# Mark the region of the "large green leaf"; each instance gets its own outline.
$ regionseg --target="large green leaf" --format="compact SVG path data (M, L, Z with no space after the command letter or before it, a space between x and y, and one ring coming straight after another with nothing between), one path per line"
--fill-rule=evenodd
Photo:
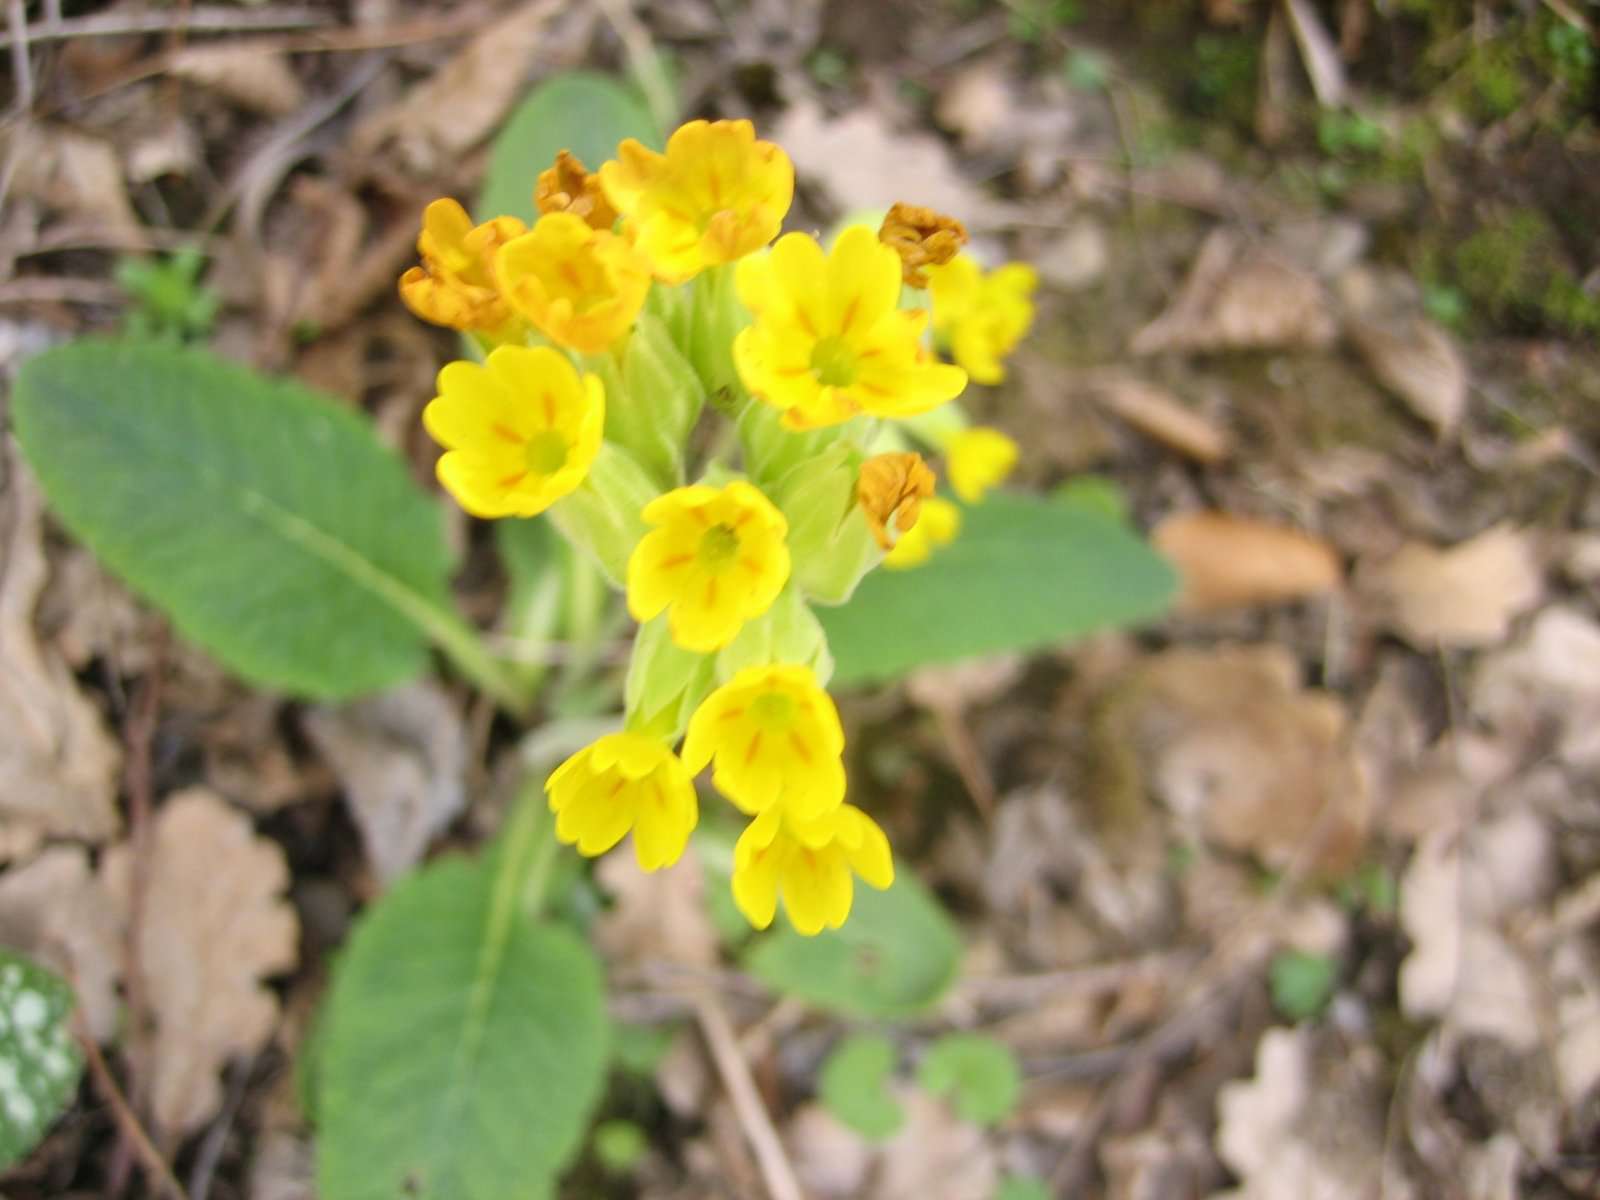
M75 1095L82 1065L80 1052L68 1032L67 1021L74 1000L69 986L53 974L10 952L0 950L0 1171L8 1167L30 1151Z
M22 367L12 404L17 434L55 512L101 559L227 665L255 682L315 697L337 698L381 688L415 676L426 664L427 634L447 641L461 626L446 607L449 562L439 510L412 481L400 460L377 441L367 422L342 405L288 381L271 380L203 352L153 344L83 341L43 353Z
M533 193L538 174L550 166L559 150L566 149L578 156L591 171L615 155L618 142L629 136L659 148L663 135L637 91L606 76L590 72L576 71L551 77L536 87L520 104L495 138L483 191L476 206L480 220L507 214L530 221L534 218Z
M591 951L565 927L534 923L520 910L516 867L505 865L510 851L477 864L449 860L430 866L389 893L361 922L338 967L318 1041L318 1180L324 1200L542 1200L552 1194L554 1176L579 1144L604 1078L607 1059L607 1025L600 967Z
M923 885L901 863L894 884L884 892L858 885L849 919L838 929L807 938L786 924L756 941L744 964L770 988L836 1012L868 1018L895 1018L921 1015L937 1003L956 976L962 944L953 922Z
M877 570L864 579L847 605L818 610L836 665L834 682L847 685L890 679L916 667L984 654L1035 649L1104 628L1146 621L1160 614L1171 600L1176 582L1172 569L1115 516L1096 505L999 493L964 511L960 535L920 567L903 571Z

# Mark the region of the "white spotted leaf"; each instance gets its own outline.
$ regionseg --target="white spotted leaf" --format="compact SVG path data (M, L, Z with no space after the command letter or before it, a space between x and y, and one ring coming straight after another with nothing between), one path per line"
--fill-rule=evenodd
M0 950L0 1171L18 1161L33 1148L75 1095L82 1068L81 1055L66 1026L74 1002L70 988L59 977L8 951Z

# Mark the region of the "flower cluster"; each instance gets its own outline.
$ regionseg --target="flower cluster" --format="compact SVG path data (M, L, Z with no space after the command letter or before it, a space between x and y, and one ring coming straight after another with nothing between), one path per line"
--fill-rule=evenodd
M734 850L732 889L737 906L758 929L770 925L780 904L803 935L840 926L850 911L855 880L885 889L895 873L888 840L875 822L846 799L845 734L826 684L832 661L812 605L843 603L870 569L914 566L957 535L962 509L940 495L923 451L943 456L955 495L973 504L1012 470L1018 447L997 430L971 427L955 402L970 380L991 381L1031 321L1032 272L1012 265L988 272L962 250L968 235L959 220L897 204L880 228L847 226L828 244L806 232L780 234L795 193L791 160L745 121L688 122L658 152L630 139L593 172L566 150L537 179L534 224L503 215L477 225L454 200L437 200L425 211L417 265L400 279L401 298L420 317L467 333L484 351L483 361L448 363L422 420L443 450L437 477L468 513L485 518L550 516L560 531L602 568L640 626L627 676L625 725L568 758L545 784L558 838L588 856L604 853L630 835L640 868L654 871L679 859L699 818L694 777L709 766L712 786L749 820ZM733 425L722 440L693 436L707 408Z

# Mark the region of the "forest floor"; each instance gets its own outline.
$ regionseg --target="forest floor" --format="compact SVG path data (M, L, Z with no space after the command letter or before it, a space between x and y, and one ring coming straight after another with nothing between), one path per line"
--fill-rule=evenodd
M791 1167L810 1197L957 1200L1036 1194L1154 1200L1208 1195L1572 1200L1600 1195L1600 13L1581 1L1013 0L530 2L161 5L11 5L11 111L0 128L0 363L86 333L141 326L186 336L360 406L428 481L434 455L417 418L455 341L413 319L394 295L428 200L476 193L493 133L528 86L557 70L667 64L683 116L749 116L796 161L795 228L907 199L962 216L987 258L1031 261L1041 274L1037 321L1001 385L968 393L974 409L1023 445L1015 484L1043 491L1089 473L1110 482L1184 581L1173 616L1042 655L925 672L904 685L843 697L853 793L959 921L967 951L960 979L939 1011L898 1036L978 1028L1011 1046L1026 1077L1015 1111L987 1128L906 1087L906 1125L888 1141L864 1140L817 1100L819 1066L846 1023L768 994L728 964L689 870L646 880L621 861L598 869L594 929L622 1009L663 1031L659 1051L611 1088L603 1115L644 1134L634 1153L587 1151L567 1190L574 1196L761 1197L764 1176L678 987L686 976L718 993ZM280 850L300 934L292 964L272 966L273 1033L257 1054L230 1058L230 1030L170 1020L153 1054L107 1053L193 1200L311 1198L311 1149L292 1070L352 915L420 856L480 845L499 824L512 735L449 681L414 686L378 705L322 708L250 690L178 639L50 521L8 446L0 468L0 750L0 940L72 969L91 1029L116 1028L124 947L96 887L128 855L162 855L151 912L199 923L224 847L161 844L169 798L203 792ZM37 1151L0 1178L10 1200L154 1195L101 1094L91 1083ZM463 597L487 619L505 588L488 540L458 519ZM247 939L187 926L220 981L263 973ZM192 1081L171 1120L154 1077ZM1047 1180L1045 1193L999 1192L1008 1177Z

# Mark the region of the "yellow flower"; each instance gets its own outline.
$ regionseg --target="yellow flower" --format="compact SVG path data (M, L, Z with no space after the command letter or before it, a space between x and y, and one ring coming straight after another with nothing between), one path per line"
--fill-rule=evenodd
M500 217L475 227L460 203L447 198L434 201L426 207L417 246L423 265L408 268L398 283L403 302L418 316L430 322L463 331L475 331L498 337L508 335L517 318L500 293L493 277L493 261L500 246L526 232L523 222L513 217Z
M838 807L845 793L846 783L842 760L844 738L836 707L808 667L784 664L745 668L705 699L691 718L683 750L684 764L695 774L715 759L713 782L719 790L745 812L753 814L782 805L795 820L812 821Z
M731 642L745 622L766 612L790 576L791 558L785 539L788 524L782 513L755 487L740 480L719 488L701 484L678 488L659 496L642 510L643 520L656 528L642 538L628 562L627 594L630 613L642 624L666 609L673 640L683 648L699 653L714 651Z
M622 237L592 228L571 211L542 215L531 231L507 243L495 258L496 277L503 294L515 310L555 343L581 353L598 353L629 331L641 308L650 284L648 265Z
M606 735L569 758L549 776L545 786L551 809L557 815L556 836L563 844L575 844L582 855L595 856L606 852L632 830L636 858L641 869L649 872L678 861L699 814L691 775L667 745L652 737L626 732Z
M625 218L624 228L662 281L680 284L709 266L734 261L769 243L777 234L793 198L794 176L792 163L778 145L756 139L749 120L715 121L694 120L680 127L669 138L664 156L629 138L619 144L617 160L603 164L598 172L607 199Z
M538 175L534 196L535 204L541 213L570 212L597 230L611 231L618 215L605 198L597 174L588 172L581 160L567 150L558 151L554 164Z
M895 251L879 242L871 229L859 226L846 229L828 255L809 235L791 234L780 239L769 254L741 261L736 278L739 294L755 321L737 335L733 354L741 379L753 394L783 411L783 424L797 430L841 423L862 412L885 417L903 417L926 411L955 397L966 386L965 371L931 360L920 345L927 314L900 310L901 262Z
M922 288L927 286L926 267L948 263L968 240L967 230L960 221L927 208L896 202L886 215L878 232L879 240L896 251L902 261L903 282L908 286Z
M438 374L438 395L423 411L423 423L429 434L447 450L436 465L439 481L470 514L486 518L535 515L580 486L598 452L603 434L605 403L603 385L595 375L580 376L567 359L554 349L507 346L494 350L482 366L466 361L449 362Z
M858 475L856 491L857 501L879 546L886 551L917 524L922 503L935 492L935 479L919 454L907 452L874 455L863 462ZM889 533L892 519L894 534Z
M1006 377L1002 359L1011 352L1031 325L1034 314L1032 295L1037 285L1037 274L1031 266L1015 262L986 273L970 256L960 255L945 265L928 268L935 332L975 381L984 384L998 383Z
M809 936L844 924L853 900L853 873L880 891L892 885L894 873L889 842L879 826L853 805L842 805L813 823L796 824L778 808L767 809L750 824L736 843L732 887L736 904L756 929L767 929L774 917L779 894L797 932Z
M950 437L945 447L949 480L957 495L969 504L979 502L987 491L1007 478L1016 464L1019 448L1013 439L996 429L980 426L959 431Z
M918 522L905 533L884 558L883 565L892 569L905 569L920 565L927 561L936 548L952 541L959 531L962 519L960 509L950 501L936 496L924 501Z

